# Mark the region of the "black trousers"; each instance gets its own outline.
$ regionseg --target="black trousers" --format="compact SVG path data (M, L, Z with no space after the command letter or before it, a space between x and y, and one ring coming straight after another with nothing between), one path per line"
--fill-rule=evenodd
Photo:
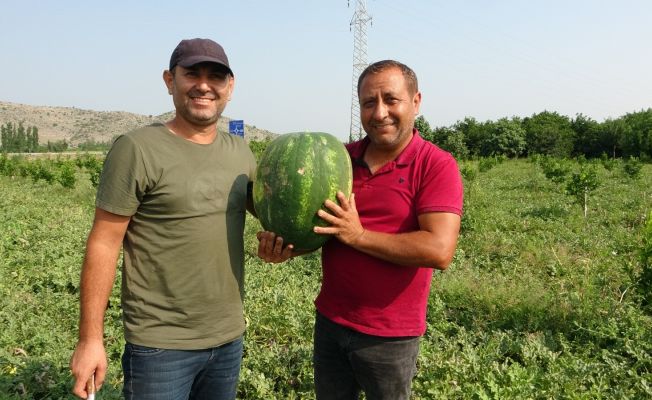
M363 390L367 400L406 400L410 398L412 380L416 372L416 361L419 349L419 337L406 337L390 338L367 335L336 324L317 312L315 324L313 361L316 396L318 400L355 400Z

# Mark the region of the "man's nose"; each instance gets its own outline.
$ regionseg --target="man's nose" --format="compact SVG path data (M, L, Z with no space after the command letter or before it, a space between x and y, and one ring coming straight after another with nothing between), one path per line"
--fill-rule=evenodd
M196 88L201 91L206 92L210 90L210 85L209 87L208 79L204 77L200 77L197 81L195 85Z
M378 120L382 120L386 118L388 115L388 111L387 106L383 102L379 102L376 106L373 111L373 117Z

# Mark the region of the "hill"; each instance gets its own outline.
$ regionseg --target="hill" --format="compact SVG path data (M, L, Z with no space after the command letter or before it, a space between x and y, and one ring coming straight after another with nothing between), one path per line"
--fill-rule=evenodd
M81 142L92 140L99 142L105 142L117 135L147 124L169 121L174 115L173 111L156 116L117 111L98 111L88 110L72 107L36 106L0 101L0 125L8 122L17 123L22 121L25 126L34 126L38 128L39 142L43 144L52 141L65 140L73 146ZM276 136L276 133L245 124L245 140L262 140L266 138ZM228 125L230 118L223 116L218 122L218 127L220 131L228 132Z

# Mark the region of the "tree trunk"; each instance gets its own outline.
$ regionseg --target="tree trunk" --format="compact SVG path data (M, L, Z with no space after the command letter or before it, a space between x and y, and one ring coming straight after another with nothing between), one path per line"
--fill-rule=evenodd
M586 219L588 211L588 192L586 189L584 192L584 215L585 219Z

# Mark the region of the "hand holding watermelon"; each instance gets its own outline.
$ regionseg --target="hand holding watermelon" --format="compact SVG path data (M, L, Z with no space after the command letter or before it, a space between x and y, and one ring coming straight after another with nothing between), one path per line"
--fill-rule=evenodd
M294 245L290 244L284 247L283 246L283 238L272 232L266 231L257 232L257 239L259 240L258 255L264 262L279 263L283 262L298 254L293 254Z
M317 212L318 216L331 225L328 227L316 226L312 229L316 234L323 235L334 235L341 241L352 246L360 240L366 231L361 225L355 204L354 194L352 193L350 199L346 199L344 193L338 191L337 196L338 204L329 199L324 202L325 207L330 210L331 214L321 209ZM257 238L259 241L258 256L266 262L275 263L281 263L295 256L307 253L310 251L295 251L292 243L284 247L284 243L283 238L273 232L265 231L257 232Z
M316 214L330 225L326 227L319 226L315 226L313 230L318 234L335 235L337 239L348 245L353 246L361 239L365 232L365 230L362 226L360 221L355 202L355 195L353 192L348 200L343 192L337 192L337 198L339 205L328 198L324 204L330 213L320 209Z

